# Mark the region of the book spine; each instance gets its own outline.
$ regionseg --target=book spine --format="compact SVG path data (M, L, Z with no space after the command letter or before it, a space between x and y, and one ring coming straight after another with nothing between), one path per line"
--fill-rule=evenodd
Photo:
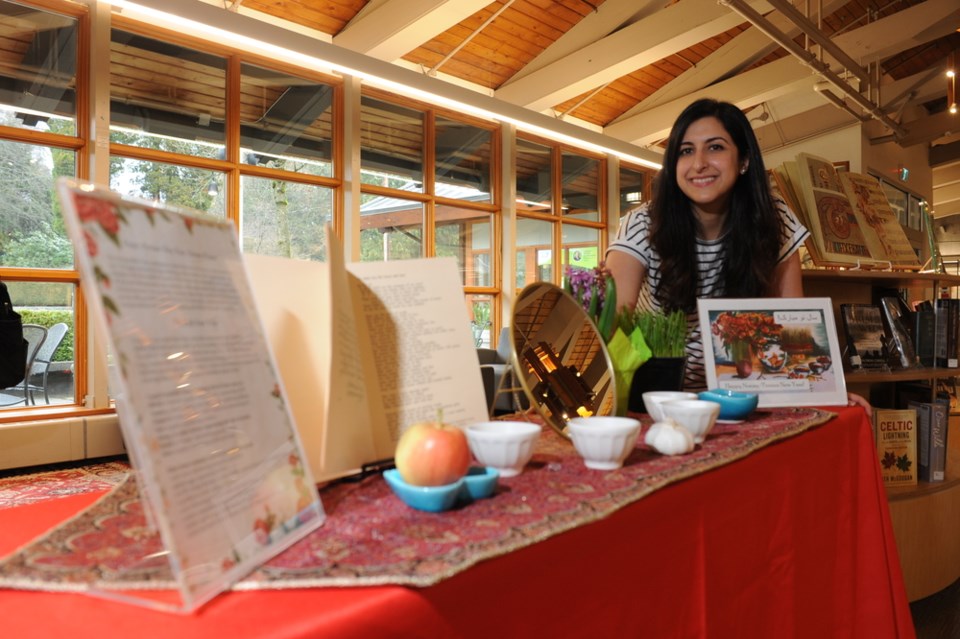
M935 359L937 367L946 368L948 363L947 359L947 330L949 310L949 300L940 298L936 300L935 315Z
M916 354L921 365L928 367L932 367L936 365L935 348L935 331L936 325L934 311L923 309L917 309L913 315L913 337Z
M947 299L949 310L947 328L947 361L946 366L949 368L957 368L960 363L960 329L960 299Z
M947 449L947 440L949 413L949 407L947 403L940 401L931 403L930 434L929 446L930 450L930 465L928 481L936 482L945 480Z
M922 481L930 481L931 471L931 451L930 447L931 419L932 406L928 403L911 400L908 404L908 408L915 410L917 415L916 427L917 435L917 469L918 479Z

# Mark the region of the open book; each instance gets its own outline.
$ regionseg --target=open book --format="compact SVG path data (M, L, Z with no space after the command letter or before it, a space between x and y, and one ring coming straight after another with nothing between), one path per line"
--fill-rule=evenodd
M488 419L481 375L457 266L453 257L345 264L342 248L335 240L328 242L328 262L322 263L252 255L245 256L248 275L313 475L318 482L357 472L363 465L392 457L400 433L415 422L435 420L441 412L443 421L460 426Z
M795 162L786 162L772 172L783 197L794 209L811 232L811 256L818 265L876 267L910 270L917 270L921 267L918 257L891 207L877 179L867 175L838 171L830 161L807 153L799 153Z

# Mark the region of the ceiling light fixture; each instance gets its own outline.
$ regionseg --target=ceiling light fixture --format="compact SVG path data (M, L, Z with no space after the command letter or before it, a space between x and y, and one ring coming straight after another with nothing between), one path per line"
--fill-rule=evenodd
M488 119L515 125L518 129L595 152L615 155L621 159L659 170L662 164L656 158L633 145L592 130L521 107L388 63L267 23L259 22L238 13L223 10L217 6L191 0L107 0L110 5L132 19L274 58L317 71L359 78L371 85L430 103Z

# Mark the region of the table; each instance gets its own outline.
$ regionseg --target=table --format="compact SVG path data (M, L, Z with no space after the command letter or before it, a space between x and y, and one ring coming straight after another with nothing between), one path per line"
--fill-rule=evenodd
M854 638L915 637L869 423L861 408L843 408L826 424L763 449L742 460L667 487L603 519L501 557L486 561L424 590L396 586L237 592L222 595L192 616L163 613L82 595L0 590L0 613L6 637L175 637L179 639L226 637L304 638L439 637L834 637ZM92 502L97 495L83 495L0 511L0 554L7 553Z

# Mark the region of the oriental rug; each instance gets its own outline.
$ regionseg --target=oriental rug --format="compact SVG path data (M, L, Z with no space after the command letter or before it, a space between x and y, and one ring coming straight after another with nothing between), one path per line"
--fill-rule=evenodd
M108 490L124 482L130 470L130 465L123 461L108 461L76 467L48 469L31 473L0 477L0 509L31 504L39 501L93 492Z
M528 546L570 529L595 521L668 485L737 460L775 442L827 422L834 414L814 408L760 410L743 424L717 424L707 441L691 454L673 457L657 454L640 441L621 469L609 472L587 470L569 442L545 427L531 461L520 476L500 479L496 494L440 514L415 511L396 498L381 476L328 486L320 492L328 519L321 528L260 567L233 587L240 590L393 584L428 587L479 562ZM129 480L83 512L0 562L0 587L51 590L93 591L103 589L171 589L173 577L165 560L156 558L163 549L159 537L148 528L133 474ZM643 415L645 433L650 419Z

